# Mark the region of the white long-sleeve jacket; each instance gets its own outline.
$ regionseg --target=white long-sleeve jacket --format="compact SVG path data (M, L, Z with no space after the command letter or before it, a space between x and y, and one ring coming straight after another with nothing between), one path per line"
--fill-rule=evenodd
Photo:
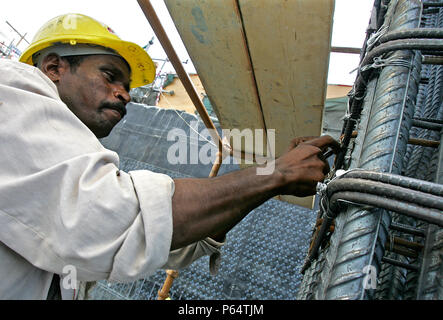
M104 279L119 282L127 282L149 276L160 268L182 268L203 255L218 254L222 244L209 238L178 251L170 252L172 233L172 198L174 191L174 181L168 176L144 170L126 173L118 170L119 159L116 153L104 148L93 134L68 108L60 99L55 85L37 68L10 60L0 59L0 299L46 299L50 284L54 273L62 275L67 266L74 267L79 281L92 281Z

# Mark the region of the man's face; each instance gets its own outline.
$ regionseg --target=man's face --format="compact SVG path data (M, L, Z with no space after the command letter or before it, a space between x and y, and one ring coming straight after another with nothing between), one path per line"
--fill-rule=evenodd
M56 83L61 99L80 120L99 138L107 136L115 125L123 118L126 113L126 105L130 100L129 91L130 71L124 60L116 56L108 55L92 55L85 58L80 63L75 69L71 70L70 67L61 68L59 81ZM69 65L65 60L65 64Z

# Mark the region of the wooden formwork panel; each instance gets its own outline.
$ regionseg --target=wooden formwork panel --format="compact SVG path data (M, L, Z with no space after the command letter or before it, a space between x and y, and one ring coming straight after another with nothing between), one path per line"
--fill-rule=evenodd
M299 136L315 136L321 133L322 116L326 93L334 4L334 0L165 0L166 5L189 54L223 128L228 129L275 129L275 156L280 156L292 138ZM285 200L308 207L312 205L312 198L298 199L284 196ZM249 153L254 152L254 146L243 146L243 151Z
M325 0L295 0L289 1L255 0L241 0L239 2L249 49L266 126L268 129L276 129L276 156L281 155L287 148L288 142L296 136L305 135L318 136L321 131L322 112L324 105L326 93L333 11L333 1Z
M165 3L168 9L203 84L207 94L223 128L230 129L236 128L240 130L247 129L264 129L263 115L261 110L249 55L245 41L242 22L235 1L229 0L204 1L200 0L166 0ZM247 152L253 152L252 147Z

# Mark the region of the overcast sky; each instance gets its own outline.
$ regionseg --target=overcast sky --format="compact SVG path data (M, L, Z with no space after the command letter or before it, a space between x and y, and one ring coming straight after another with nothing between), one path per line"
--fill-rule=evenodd
M47 21L55 16L67 13L80 13L88 15L108 25L123 39L144 46L150 41L154 34L136 0L76 0L72 1L62 0L41 0L37 1L21 0L3 1L0 14L0 40L6 40L18 42L19 36L8 26L7 21L22 34L26 34L26 40L31 41L36 31ZM336 0L334 18L332 46L362 47L374 0ZM328 84L343 84L352 85L355 79L355 73L349 73L358 66L359 55L333 53L331 56L328 80ZM189 57L170 17L163 0L151 0L153 5L177 52L182 61L187 61ZM148 51L153 59L163 59L167 57L157 39ZM188 72L196 72L191 63L185 66ZM23 41L18 47L22 50L28 45ZM171 65L167 65L163 71L173 70Z

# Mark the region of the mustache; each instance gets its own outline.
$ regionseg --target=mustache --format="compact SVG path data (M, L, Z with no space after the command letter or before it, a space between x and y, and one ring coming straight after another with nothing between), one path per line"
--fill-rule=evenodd
M109 102L102 102L100 105L100 109L110 109L118 111L121 114L122 118L126 115L127 111L125 105L126 107L126 104L121 102L113 102L115 103Z

